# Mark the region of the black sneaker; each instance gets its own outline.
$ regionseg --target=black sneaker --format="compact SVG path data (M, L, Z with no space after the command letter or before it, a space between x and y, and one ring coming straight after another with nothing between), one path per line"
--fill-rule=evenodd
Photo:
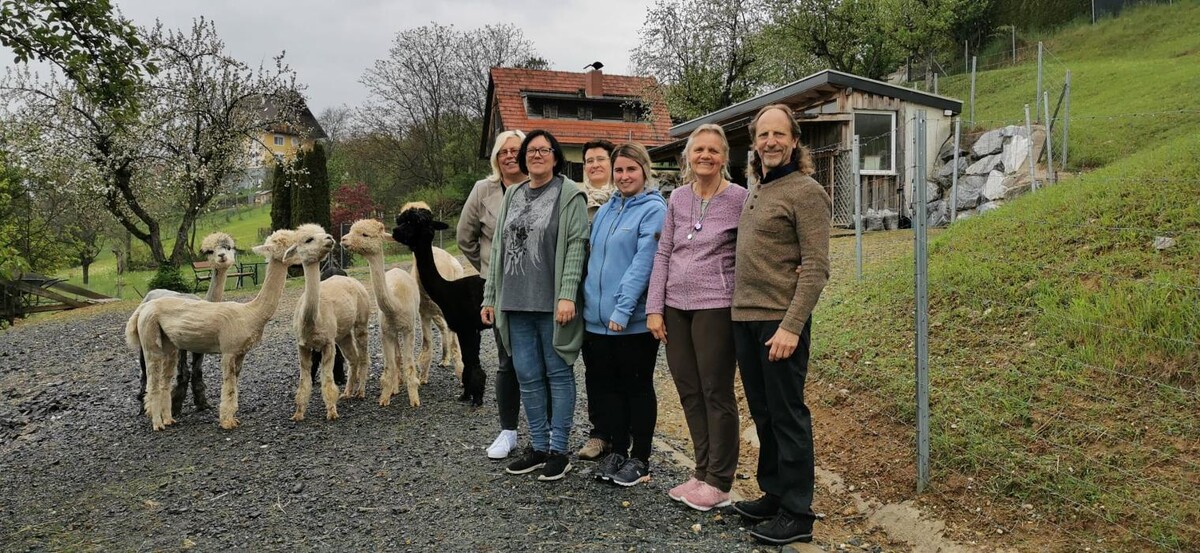
M624 456L619 453L613 452L602 458L598 466L595 474L598 479L606 481L610 481L613 475L620 470L626 460Z
M539 481L553 481L561 479L569 472L572 467L566 454L555 452L551 452L546 459L541 473L538 477Z
M649 472L647 464L638 458L629 458L621 467L618 471L611 476L611 481L616 484L627 487L629 487L649 480Z
M732 505L733 510L745 518L754 521L765 521L773 519L780 511L780 497L767 494L755 500L739 501Z
M509 464L505 469L508 474L526 474L544 467L547 460L547 453L541 451L537 451L531 448L527 448L521 456Z
M750 534L760 542L772 545L784 545L795 542L812 542L812 535L813 519L808 517L798 517L793 515L785 510L781 509L776 517L767 522L762 523L750 529Z

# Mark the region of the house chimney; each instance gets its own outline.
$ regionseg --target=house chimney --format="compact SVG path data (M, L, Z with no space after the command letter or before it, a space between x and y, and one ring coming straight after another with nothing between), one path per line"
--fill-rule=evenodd
M602 71L599 69L590 69L585 75L585 96L590 97L600 97L604 95L604 92L602 78Z

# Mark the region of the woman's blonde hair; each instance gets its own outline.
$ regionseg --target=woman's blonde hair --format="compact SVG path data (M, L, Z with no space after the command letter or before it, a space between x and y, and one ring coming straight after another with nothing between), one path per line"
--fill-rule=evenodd
M525 138L525 134L520 130L513 130L503 131L496 137L490 158L490 163L492 172L485 178L492 182L500 182L502 178L497 157L504 144L511 138L517 138L519 142L523 142Z
M646 180L644 186L646 189L655 188L656 182L651 167L651 161L650 156L646 148L639 143L629 142L617 146L613 151L611 157L615 169L615 162L618 157L624 157L632 160L640 166ZM615 183L616 179L610 173L610 182Z
M699 135L705 133L711 133L718 136L723 147L723 153L725 157L725 161L721 167L721 176L726 180L731 180L731 175L728 169L729 153L730 147L726 136L722 127L716 124L708 123L699 126L690 134L684 148L682 159L681 184L688 184L696 180L696 178L688 161L689 155L694 139Z

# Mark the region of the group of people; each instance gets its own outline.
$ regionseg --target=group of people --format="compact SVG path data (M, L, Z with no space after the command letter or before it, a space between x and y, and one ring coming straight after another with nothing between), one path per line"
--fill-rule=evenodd
M545 130L501 132L491 156L492 174L474 185L457 227L459 248L486 280L481 320L493 325L499 353L496 393L501 432L487 449L488 458L504 459L517 450L519 405L524 405L530 445L504 468L510 474L538 473L538 480L559 480L572 469L568 448L576 397L574 363L582 352L590 433L577 458L598 461L597 477L625 487L647 481L658 405L652 376L662 343L694 446L695 470L688 480L668 490L669 497L701 511L728 506L738 458L740 428L733 381L738 367L761 447L756 475L763 496L731 505L742 517L759 522L749 532L769 545L811 540L814 469L811 418L804 401L812 311L829 275L830 198L812 177L812 160L800 143L800 128L787 105L763 107L751 121L750 188L730 183L728 141L720 125L701 125L687 138L681 182L668 201L653 187L650 157L644 145L596 140L583 146L584 183L565 178L566 157L557 139Z

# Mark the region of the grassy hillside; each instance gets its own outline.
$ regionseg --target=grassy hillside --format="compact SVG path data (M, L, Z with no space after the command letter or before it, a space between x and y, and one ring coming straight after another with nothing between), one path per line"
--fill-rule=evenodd
M1101 538L1107 550L1185 550L1200 542L1200 444L1200 401L1196 390L1200 374L1200 111L1194 100L1200 81L1200 3L1134 9L1100 25L1067 29L1047 42L1049 47L1073 73L1071 140L1072 165L1086 172L939 233L929 246L933 493L953 474L971 476L989 493L1007 503L1034 506L1041 524L1057 530L1067 542L1060 550L1079 550ZM879 398L895 418L914 422L912 342L912 256L872 268L862 283L851 274L838 275L821 303L815 325L817 371ZM1035 84L1012 81L1031 72L1029 64L979 76L977 120L1014 121ZM1157 236L1173 238L1175 245L1159 251L1152 243Z

